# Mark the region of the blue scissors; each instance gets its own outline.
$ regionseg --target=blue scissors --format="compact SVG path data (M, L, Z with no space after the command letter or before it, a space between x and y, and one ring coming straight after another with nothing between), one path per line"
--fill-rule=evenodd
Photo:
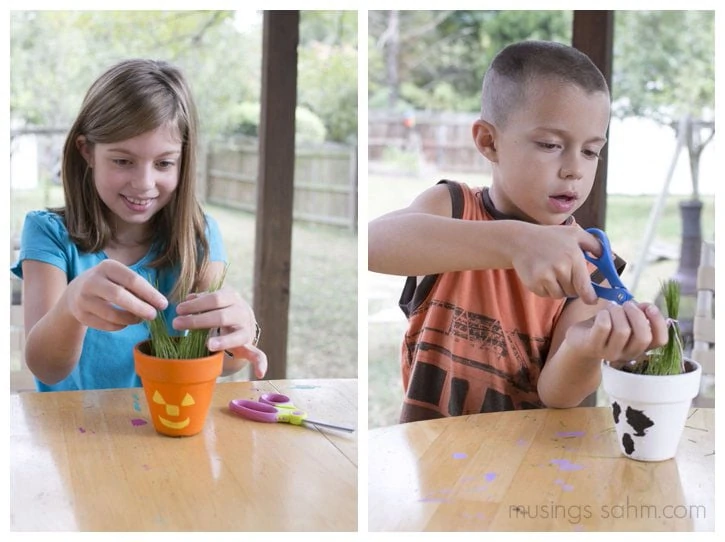
M597 237L601 243L602 249L602 253L599 258L595 258L584 251L584 256L586 260L594 264L602 273L611 286L611 288L607 288L593 282L592 286L599 297L615 302L620 305L634 297L624 285L620 279L614 264L614 260L609 241L606 235L602 230L595 228L588 228L586 231Z

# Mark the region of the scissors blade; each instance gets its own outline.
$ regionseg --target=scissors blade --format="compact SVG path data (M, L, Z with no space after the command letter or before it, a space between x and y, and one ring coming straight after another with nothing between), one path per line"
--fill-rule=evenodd
M351 433L355 431L355 428L346 426L340 426L318 421L309 419L310 418L305 418L303 423L308 423L317 426L343 431Z

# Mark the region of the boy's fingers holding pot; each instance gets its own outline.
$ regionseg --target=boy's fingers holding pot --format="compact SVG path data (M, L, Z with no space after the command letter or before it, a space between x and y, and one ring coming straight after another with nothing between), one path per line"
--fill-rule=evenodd
M595 316L591 331L591 342L597 344L604 344L607 342L613 327L613 323L611 315L607 310L600 310Z
M667 343L668 339L668 328L667 321L656 305L649 303L641 303L640 306L649 322L652 334L652 343L649 348L661 346Z

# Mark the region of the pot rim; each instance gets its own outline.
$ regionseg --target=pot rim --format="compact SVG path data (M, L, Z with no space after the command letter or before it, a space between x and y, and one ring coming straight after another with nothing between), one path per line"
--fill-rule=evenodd
M671 377L669 378L685 377L702 370L701 364L690 358L684 357L686 371L682 373L671 375L655 375L635 373L630 372L611 366L609 360L602 360L601 365L602 369L606 368L609 371L613 371L617 373L621 373L633 378L654 378Z

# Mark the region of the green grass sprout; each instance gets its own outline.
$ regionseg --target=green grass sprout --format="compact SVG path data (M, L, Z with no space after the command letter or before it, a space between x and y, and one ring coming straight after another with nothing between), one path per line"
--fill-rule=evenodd
M668 318L668 340L666 344L652 351L649 355L643 374L656 375L676 375L684 372L683 340L677 319L679 311L681 291L679 282L673 279L661 283L661 292L664 299Z
M159 311L155 319L148 321L147 326L149 330L151 355L165 359L195 359L205 357L211 354L207 347L207 341L210 329L199 329L187 330L179 335L171 334L163 312ZM222 274L209 288L207 292L218 291L223 285L229 265L226 265ZM184 298L186 298L191 288L182 284L182 291L185 292Z

